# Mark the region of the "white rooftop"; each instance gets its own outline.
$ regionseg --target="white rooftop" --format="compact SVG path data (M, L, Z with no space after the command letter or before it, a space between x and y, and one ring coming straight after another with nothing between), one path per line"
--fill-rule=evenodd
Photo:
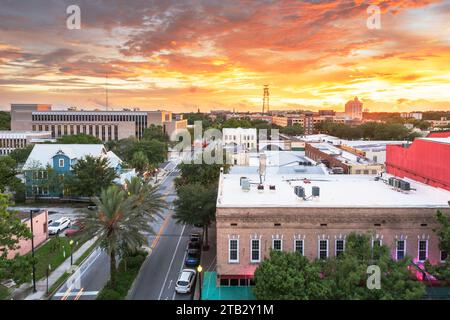
M300 174L267 174L264 183L266 189L262 192L258 191L259 175L255 174L244 174L250 179L251 187L249 191L244 191L240 185L240 178L243 174L222 174L219 186L219 192L217 202L217 207L338 207L394 207L447 208L450 197L450 192L440 188L436 188L407 179L402 179L409 182L413 190L400 192L382 181L375 181L373 175L322 175ZM301 199L293 192L296 185L304 187L307 197L312 194L312 186L320 187L320 197L306 200ZM269 185L276 185L276 191L269 190ZM304 183L303 178L309 179L310 183ZM387 179L386 174L382 179Z
M52 159L56 154L57 152L61 151L67 156L71 159L79 159L83 158L87 156L100 157L107 157L109 158L103 144L35 144L33 149L28 158L23 168L24 170L29 169L35 168L37 164L45 168L48 164L52 165ZM112 159L112 162L117 161L117 159ZM110 163L111 167L113 165Z
M425 137L423 138L419 138L422 140L426 140L440 143L449 144L450 144L450 137Z

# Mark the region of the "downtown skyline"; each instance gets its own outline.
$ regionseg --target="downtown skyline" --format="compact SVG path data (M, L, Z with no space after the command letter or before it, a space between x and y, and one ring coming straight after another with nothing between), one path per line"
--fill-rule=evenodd
M374 112L389 112L437 110L450 110L450 20L450 1L417 0L367 1L166 1L78 1L81 12L81 30L69 30L66 26L66 9L73 1L12 1L2 0L0 14L0 110L9 109L9 103L49 103L57 107L101 108L105 103L105 81L108 74L109 108L164 109L177 112L217 109L244 111L261 111L263 84L270 84L270 109L332 109L342 111L346 101L358 96L367 108ZM378 5L381 11L381 29L367 29L368 5Z

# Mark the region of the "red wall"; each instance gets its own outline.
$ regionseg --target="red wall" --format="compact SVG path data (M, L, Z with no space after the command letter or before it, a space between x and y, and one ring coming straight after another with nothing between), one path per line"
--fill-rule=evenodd
M443 188L450 191L450 145L426 140L416 139L407 149L399 145L387 145L386 152L386 169L388 173L400 177L405 177L437 187Z
M434 131L436 132L431 132L426 136L429 137L439 137L443 138L450 137L450 131Z

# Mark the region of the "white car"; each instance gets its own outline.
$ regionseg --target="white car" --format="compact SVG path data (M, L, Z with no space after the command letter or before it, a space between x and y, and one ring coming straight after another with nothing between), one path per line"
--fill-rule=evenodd
M49 234L58 234L69 226L70 226L70 219L66 218L67 217L63 217L53 222L49 225L48 230Z
M192 289L194 282L196 274L196 271L192 269L183 269L179 276L179 277L176 283L175 290L178 293L190 293Z

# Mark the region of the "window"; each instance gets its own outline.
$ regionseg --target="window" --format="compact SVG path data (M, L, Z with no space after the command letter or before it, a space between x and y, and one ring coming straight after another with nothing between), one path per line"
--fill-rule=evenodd
M229 239L229 263L237 263L239 262L238 255L238 240L236 239Z
M59 167L64 167L64 159L59 159Z
M326 259L328 256L328 240L319 240L319 255L318 253L319 259Z
M405 240L398 240L396 246L396 254L397 260L400 260L404 258L405 256L406 249Z
M419 261L423 261L427 260L427 247L428 241L426 240L419 240L418 245L418 257Z
M345 241L341 239L337 240L336 239L335 246L335 256L338 257L343 251L344 253L345 245Z
M446 261L448 257L448 253L447 252L442 250L441 252L440 250L440 260L442 263Z
M297 240L294 240L294 248L295 252L300 253L302 255L304 255L304 240L299 239L295 239Z
M273 239L272 244L272 249L275 251L282 251L282 239Z
M252 239L251 242L251 263L260 262L260 239Z
M382 243L381 239L376 239L372 240L372 246L373 248L377 247L381 247Z

